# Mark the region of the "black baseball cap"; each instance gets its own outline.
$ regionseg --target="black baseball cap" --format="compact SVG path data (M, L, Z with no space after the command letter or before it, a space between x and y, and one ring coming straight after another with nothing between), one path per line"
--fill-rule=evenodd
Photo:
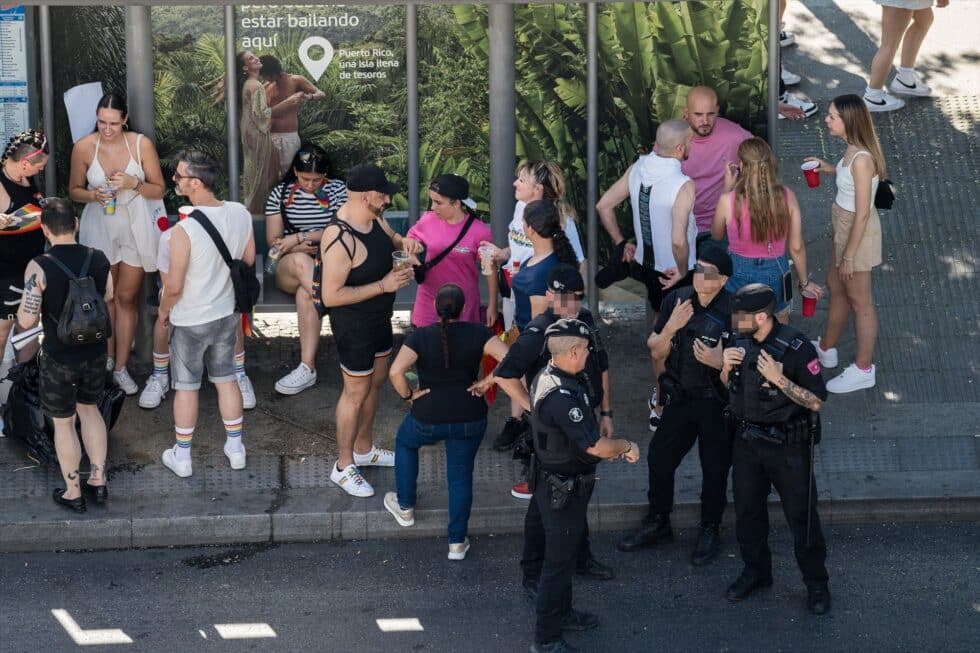
M552 324L545 330L545 338L568 336L589 339L590 335L589 327L583 322L576 319L567 318L560 319Z
M389 195L393 195L401 190L398 185L388 181L383 170L373 163L361 163L353 167L348 171L346 185L348 190L354 192L367 192L374 191Z
M705 263L711 264L717 268L720 274L731 277L733 270L733 265L731 257L723 245L715 241L708 240L702 243L697 254L697 259Z
M554 293L575 293L584 292L584 281L578 269L568 264L557 264L549 271L547 279L547 288Z
M475 209L477 204L469 195L469 184L467 180L460 176L452 174L444 174L435 178L429 186L429 190L437 194L452 200L458 200L471 209Z
M735 293L732 306L733 312L739 312L756 313L764 311L769 307L775 305L776 297L772 288L765 284L759 283L751 283L741 288Z

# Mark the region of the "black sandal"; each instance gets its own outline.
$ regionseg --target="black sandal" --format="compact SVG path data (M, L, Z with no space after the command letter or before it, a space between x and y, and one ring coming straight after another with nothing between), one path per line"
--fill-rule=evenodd
M107 484L99 485L94 485L86 483L84 486L92 496L96 505L103 505L107 502L108 496Z
M84 513L87 509L84 496L69 500L62 498L66 490L61 488L56 488L53 492L53 500L58 504L79 513Z

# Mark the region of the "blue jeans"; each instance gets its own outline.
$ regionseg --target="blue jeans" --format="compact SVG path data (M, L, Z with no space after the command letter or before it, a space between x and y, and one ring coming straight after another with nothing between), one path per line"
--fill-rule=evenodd
M414 507L417 499L416 491L419 461L418 451L422 446L434 444L445 439L446 455L446 473L448 489L449 511L448 538L450 544L463 542L466 537L472 501L472 482L475 457L486 431L487 422L485 418L477 421L457 423L433 424L417 421L410 412L405 417L397 433L395 462L396 484L399 506L406 509Z
M751 283L762 283L771 287L775 293L777 302L775 312L779 312L789 306L789 301L783 301L782 277L785 272L789 271L789 261L786 254L769 258L748 258L732 253L733 272L725 286L726 290L733 294L742 287Z

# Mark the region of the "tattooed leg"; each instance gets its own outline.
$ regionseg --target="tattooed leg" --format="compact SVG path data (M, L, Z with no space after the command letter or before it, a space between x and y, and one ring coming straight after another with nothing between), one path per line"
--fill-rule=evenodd
M75 499L81 495L79 480L79 466L81 455L81 447L75 431L75 417L66 418L56 418L52 420L54 424L54 443L60 467L66 486L66 490L63 496L67 500Z

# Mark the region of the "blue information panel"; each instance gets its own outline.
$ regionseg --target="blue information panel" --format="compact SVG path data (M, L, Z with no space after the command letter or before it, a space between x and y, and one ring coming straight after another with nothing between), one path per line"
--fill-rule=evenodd
M25 23L25 8L21 6L0 9L0 147L4 147L11 137L27 129L30 125L29 111L27 49Z

